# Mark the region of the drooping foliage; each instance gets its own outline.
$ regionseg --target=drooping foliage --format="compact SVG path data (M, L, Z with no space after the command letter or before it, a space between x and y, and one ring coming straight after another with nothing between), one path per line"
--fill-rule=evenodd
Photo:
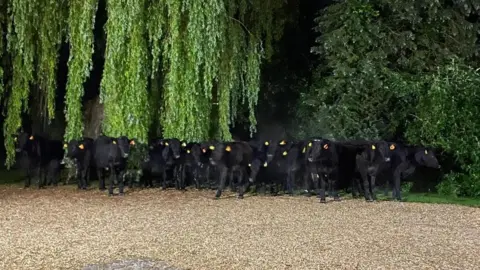
M477 33L478 25L473 15L478 11L478 5L467 1L439 1L345 0L333 4L325 9L316 20L318 36L312 52L319 56L322 63L317 68L313 85L310 90L303 93L298 114L302 121L301 135L322 135L337 138L398 139L439 147L453 154L462 166L461 175L469 175L468 179L475 183L477 192L480 187L479 170L475 163L479 154L471 150L478 142L477 121L470 116L478 112L474 105L476 101L473 91L478 75L473 69L478 67ZM461 177L456 174L446 177L458 185ZM451 59L460 59L461 65L457 63L451 64ZM472 95L471 101L464 99ZM469 190L476 190L470 185ZM458 125L449 122L457 121Z
M57 1L51 0L10 0L8 4L9 19L8 24L7 47L12 59L12 80L7 107L7 115L4 125L5 143L7 151L7 164L12 164L14 155L12 139L10 135L15 133L21 126L21 114L27 111L29 101L30 91L34 83L38 96L43 97L35 103L41 102L40 106L42 109L41 114L50 119L54 118L55 110L56 76L58 57L58 51L65 34L67 7L66 0Z
M65 99L65 116L66 120L65 141L68 141L82 137L84 128L82 113L82 99L84 92L83 85L92 70L92 55L94 50L93 39L93 31L98 4L98 0L69 0L68 31L68 38L70 46L70 53L68 63L68 77L66 94Z
M39 4L38 16L40 17L38 32L37 46L38 68L37 67L38 89L43 93L39 96L45 97L42 106L45 109L41 110L46 114L48 119L53 119L55 116L56 79L59 51L61 43L66 33L68 11L67 6L67 0L36 0Z
M145 1L124 0L120 1L107 1L108 20L105 28L107 35L107 45L105 55L106 60L102 83L102 100L105 105L105 119L103 123L103 130L105 134L117 137L123 135L145 142L147 140L150 110L148 105L147 84L149 75L148 54L148 45L146 37L146 25L145 21L146 7Z
M255 132L256 124L255 109L259 93L261 62L273 55L273 43L281 38L285 21L285 2L280 0L255 1L197 0L180 1L140 0L106 1L107 22L104 27L106 35L105 63L102 76L100 96L104 109L103 133L110 136L124 135L145 142L150 134L161 135L150 130L154 123L161 126L163 136L195 141L213 138L231 140L230 129L238 119L238 115L247 115L251 132ZM75 0L11 0L4 2L8 7L8 32L7 39L9 56L12 60L10 86L5 91L7 116L4 124L7 164L12 165L14 158L12 134L16 133L22 124L22 114L29 113L29 102L40 108L40 116L47 120L53 119L58 110L55 106L59 49L63 41L69 42L68 74L65 99L66 129L64 139L69 140L81 137L84 129L82 108L85 84L91 72L95 25L98 0L79 1Z
M8 51L11 55L13 68L12 81L12 88L10 92L7 108L7 116L4 123L5 144L7 151L7 164L13 164L15 155L12 134L16 133L21 126L21 115L28 107L28 99L30 91L30 84L33 80L34 72L34 62L36 38L36 30L35 28L38 24L38 16L35 16L38 9L38 1L26 0L11 0L8 5L9 15L7 42Z

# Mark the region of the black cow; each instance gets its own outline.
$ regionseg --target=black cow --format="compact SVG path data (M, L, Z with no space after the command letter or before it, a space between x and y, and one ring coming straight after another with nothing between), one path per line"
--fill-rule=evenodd
M356 160L357 168L361 176L363 184L363 188L364 196L366 201L371 202L376 200L375 187L375 182L377 177L381 171L387 169L391 166L390 161L392 154L389 143L385 141L374 141L369 144L365 148L361 153L357 155Z
M93 155L94 139L85 137L79 140L73 140L63 146L66 150L66 157L74 161L76 168L76 175L78 187L80 189L86 190L89 183L90 171Z
M173 138L170 139L166 139L163 141L166 151L167 156L166 157L166 170L173 170L173 181L174 179L176 189L184 189L183 180L183 154L183 149L182 144L179 139ZM164 177L163 182L163 188L166 189L166 180Z
M41 185L42 172L41 163L41 157L44 150L45 152L46 142L43 137L35 135L31 135L25 132L21 132L14 138L15 144L15 149L17 153L22 155L23 161L25 162L24 166L26 171L26 176L24 186L26 188L30 186L32 179L36 179L39 188Z
M390 181L387 182L387 188L389 183L391 183L393 187L392 192L392 196L394 200L401 201L401 194L400 190L401 180L405 179L413 173L417 167L422 167L439 168L441 167L432 149L424 147L406 146L391 142L389 148L392 153L391 157L390 176Z
M202 154L201 145L198 143L188 143L183 151L185 151L184 158L184 172L183 176L190 175L193 180L196 189L199 189L200 187L199 171L203 164L201 160Z
M14 138L15 142L16 153L22 153L25 163L26 171L25 187L30 187L32 177L37 179L38 189L44 186L48 183L56 184L58 181L58 174L60 170L60 164L59 164L63 157L63 149L61 141L49 140L39 135L30 135L25 132L21 132Z
M215 197L218 199L221 195L222 192L225 187L226 179L229 172L230 172L230 183L233 184L233 178L236 172L237 174L237 183L239 184L238 193L238 198L243 200L244 193L248 186L248 181L244 184L244 180L246 177L248 164L252 163L253 152L248 143L240 141L241 142L232 142L218 143L209 146L211 153L209 160L212 165L216 166L219 176L219 183Z
M153 141L149 147L148 157L148 161L146 163L146 172L147 170L146 176L151 176L145 178L145 187L152 187L160 185L160 177L162 180L162 188L166 190L166 177L167 179L166 170L166 164L168 156L169 149L164 145L163 141L159 141L155 142Z
M313 174L315 187L320 198L320 202L325 203L326 201L325 195L327 179L332 188L332 195L335 201L339 201L340 199L337 190L337 184L339 164L339 144L336 143L327 139L313 139L311 142L312 146L307 149L307 161L311 164L308 166L316 166L317 174Z
M124 175L126 170L127 160L130 150L130 144L134 143L133 141L129 141L125 135L118 138L113 138L102 135L95 140L94 145L94 159L98 177L100 181L99 186L100 190L105 190L105 172L110 171L110 178L108 194L113 196L113 188L114 182L118 182L120 195L124 195Z
M263 173L264 175L268 166L268 151L271 146L272 142L270 141L263 141L253 140L248 143L252 149L253 153L253 158L251 164L249 164L250 170L250 174L249 179L250 183L255 183L255 192L257 189L259 184L266 184L266 179L265 175L261 180L262 181L257 181L257 176Z

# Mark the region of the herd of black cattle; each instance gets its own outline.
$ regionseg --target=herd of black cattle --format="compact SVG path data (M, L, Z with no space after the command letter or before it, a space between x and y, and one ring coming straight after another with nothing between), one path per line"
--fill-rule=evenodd
M419 146L409 146L394 142L380 141L347 141L341 142L318 138L293 142L285 140L243 141L223 142L215 141L196 143L183 142L177 139L154 139L147 145L126 137L114 138L100 135L97 139L85 138L64 143L21 132L14 138L17 155L21 160L26 173L25 187L29 187L34 178L39 188L50 184L57 185L63 165L68 160L73 162L79 189L88 189L90 178L90 168L95 169L99 180L99 189L105 190L105 181L108 177L108 194L113 195L114 185L118 186L119 194L123 196L125 183L132 187L136 184L146 187L161 187L165 190L170 184L183 191L188 185L193 185L197 188L205 187L212 179L217 190L215 198L219 198L228 181L230 187L238 192L238 198L243 198L244 193L252 186L269 186L271 194L277 194L279 189L292 194L294 187L302 186L308 195L314 192L319 196L321 202L325 202L326 190L336 200L340 200L338 193L340 186L351 188L354 198L362 193L367 201L376 201L375 188L378 176L383 175L388 179L383 181L387 187L391 186L393 199L401 200L400 183L419 166L440 168L439 162L431 149ZM129 172L132 169L141 176L137 183Z

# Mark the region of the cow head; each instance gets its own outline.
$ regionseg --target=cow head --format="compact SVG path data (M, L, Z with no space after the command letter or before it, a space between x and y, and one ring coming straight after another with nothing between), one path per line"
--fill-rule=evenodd
M368 151L370 156L374 159L379 159L385 162L390 162L391 158L395 151L397 146L395 145L394 144L392 148L392 144L385 141L376 141L372 143L371 144L371 145L367 147L367 151Z
M202 154L201 145L197 143L190 143L192 144L188 144L186 148L186 153L192 157L195 164L201 165L201 156Z
M15 150L18 154L19 153L23 151L28 151L29 147L33 146L32 145L32 141L36 140L35 139L35 136L34 136L22 131L23 132L19 132L18 135L14 136Z
M168 139L164 141L164 145L170 149L174 159L179 159L181 156L181 143L178 139L172 138L174 139Z
M433 150L423 147L419 147L415 153L414 158L415 156L415 161L421 166L423 166L433 168L441 168L435 154Z
M75 140L71 140L68 144L64 144L64 148L66 153L66 156L69 158L75 158L85 151L85 146L81 141Z
M267 157L267 162L269 163L274 159L276 155L281 155L291 147L292 142L290 142L284 139L283 139L276 142L271 142L273 143L268 142L268 149L266 149Z
M306 157L309 163L310 162L315 162L319 160L320 159L329 159L333 157L335 147L334 142L326 139L314 139L307 143L305 150Z
M114 139L113 143L118 145L118 149L120 150L121 157L124 158L128 158L130 151L130 141L126 136L122 136L115 140Z

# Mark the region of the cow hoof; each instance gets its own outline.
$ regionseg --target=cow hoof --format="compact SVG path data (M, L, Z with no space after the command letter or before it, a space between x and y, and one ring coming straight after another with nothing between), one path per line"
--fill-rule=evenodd
M219 199L219 195L218 197L216 196L215 195L214 200L218 200Z
M240 199L244 199L244 196L242 195L238 195L238 197L236 198Z
M105 191L107 189L105 188L99 188L100 191Z
M372 199L367 199L366 202L374 202L374 200Z
M321 198L320 203L326 203L326 200L324 199L322 199Z
M108 193L109 198L110 197L113 196L113 193Z
M122 196L126 195L122 192L118 194L120 195L118 196Z
M337 197L338 198L334 198L334 201L340 202L341 200L341 199Z

